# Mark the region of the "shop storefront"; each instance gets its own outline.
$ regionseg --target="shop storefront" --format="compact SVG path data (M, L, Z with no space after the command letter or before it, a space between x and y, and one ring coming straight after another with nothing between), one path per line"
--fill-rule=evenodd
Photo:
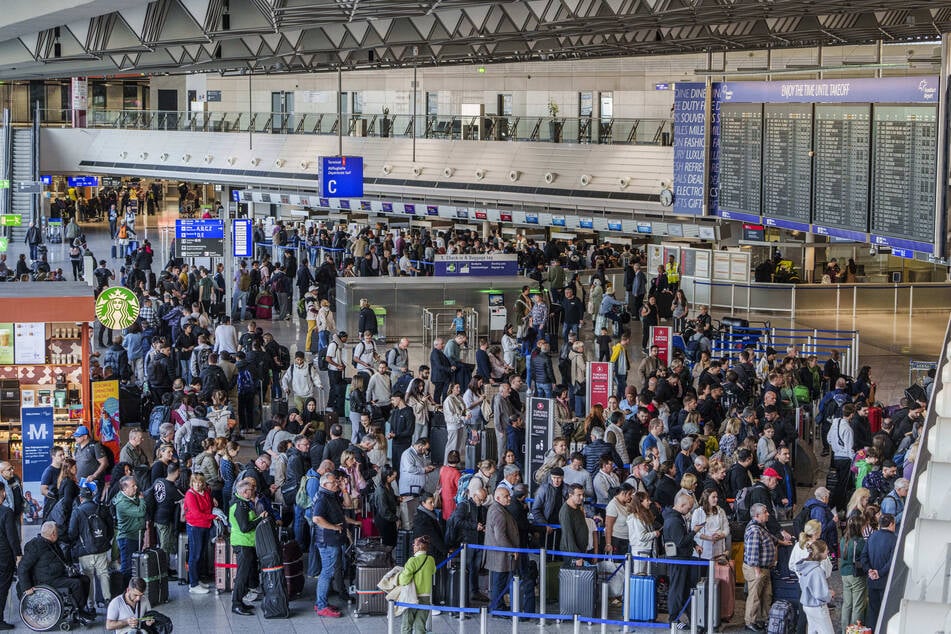
M71 454L73 443L72 434L79 424L89 424L91 419L90 368L90 325L95 319L94 300L87 284L67 282L0 284L0 420L0 460L10 461L23 481L27 505L24 516L25 523L35 523L38 519L35 512L42 509L39 482L42 472L49 463L49 449L55 444L62 446Z

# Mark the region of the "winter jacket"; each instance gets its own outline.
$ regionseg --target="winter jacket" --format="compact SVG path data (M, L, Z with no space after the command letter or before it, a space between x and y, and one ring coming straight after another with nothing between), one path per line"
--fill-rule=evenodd
M531 519L534 524L558 524L559 520L559 515L561 507L564 503L566 489L564 483L558 487L554 486L549 475L548 480L537 490L532 502L531 511Z
M201 494L190 488L185 494L184 503L184 512L186 524L190 526L202 528L211 528L214 517L212 511L213 507L213 503L210 491L206 488Z

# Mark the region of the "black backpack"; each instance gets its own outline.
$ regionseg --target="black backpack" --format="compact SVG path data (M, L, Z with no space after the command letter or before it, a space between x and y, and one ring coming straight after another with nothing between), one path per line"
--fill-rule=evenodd
M806 524L811 518L811 508L804 505L796 515L793 521L794 538L797 538L804 530Z
M203 442L208 438L209 431L207 427L199 426L193 424L192 426L191 433L186 448L187 452L192 456L196 456L205 450L202 446Z
M106 552L110 550L114 533L113 529L110 523L103 518L101 508L97 506L96 513L89 514L77 509L73 512L80 512L85 519L81 524L80 539L81 544L88 554L96 554Z

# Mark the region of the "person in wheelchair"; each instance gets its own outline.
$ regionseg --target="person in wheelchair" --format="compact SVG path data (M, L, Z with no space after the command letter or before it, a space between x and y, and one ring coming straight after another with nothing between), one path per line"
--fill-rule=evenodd
M85 577L77 578L69 576L66 559L57 545L58 531L55 522L47 521L42 525L40 534L26 543L23 549L23 555L17 570L18 588L23 596L30 596L38 585L50 586L68 596L76 612L76 619L87 626L95 620L96 614L86 610L88 589L84 583Z

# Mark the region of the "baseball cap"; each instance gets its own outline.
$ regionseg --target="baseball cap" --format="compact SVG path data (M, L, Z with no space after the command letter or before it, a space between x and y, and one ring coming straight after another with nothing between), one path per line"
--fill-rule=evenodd
M641 456L638 456L633 459L630 465L630 468L633 469L637 467L646 462L645 458Z
M74 438L89 435L89 431L87 427L83 425L79 425L73 435Z
M770 468L765 469L762 475L764 477L780 478L780 474L774 469L770 467Z

